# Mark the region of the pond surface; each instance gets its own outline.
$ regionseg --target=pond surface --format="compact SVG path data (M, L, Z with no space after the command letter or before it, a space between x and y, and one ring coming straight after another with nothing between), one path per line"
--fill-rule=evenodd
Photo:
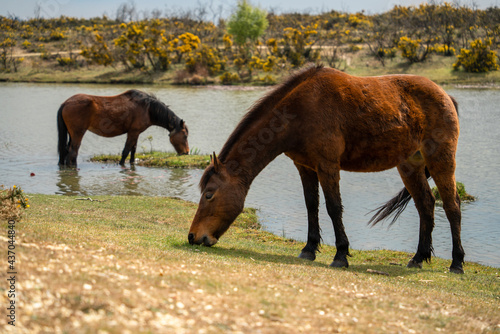
M8 186L19 185L28 193L35 193L85 196L108 195L176 196L194 202L199 200L198 182L204 171L137 167L133 169L88 162L91 156L101 153L121 153L126 137L103 138L87 132L83 140L78 159L79 169L60 171L58 167L56 113L61 103L74 94L114 95L133 87L116 85L80 85L0 83L0 183ZM462 240L467 260L500 268L500 150L500 93L494 90L465 90L448 89L459 102L461 129L457 159L456 179L465 184L468 192L478 197L478 201L462 204ZM393 197L403 186L396 169L379 173L357 173L341 172L341 187L344 209L344 224L353 249L388 249L415 252L418 241L418 215L412 203L391 228L387 223L371 227L367 226L368 212ZM243 115L254 102L266 92L264 88L246 89L232 89L215 87L193 88L179 87L133 86L138 89L153 93L170 107L175 113L186 121L190 130L190 146L197 149L202 153L219 152L227 138ZM298 173L290 160L281 155L261 172L252 185L245 205L259 209L259 216L265 229L277 234L304 241L307 233L307 220L300 179ZM451 238L449 225L442 208L436 207L436 225L433 235L435 254L440 257L451 259ZM151 127L139 137L138 152L151 150L173 151L168 139L168 132L162 128ZM335 240L331 222L326 212L324 200L321 196L320 214L323 242L333 245ZM151 143L145 138L149 136L154 137Z

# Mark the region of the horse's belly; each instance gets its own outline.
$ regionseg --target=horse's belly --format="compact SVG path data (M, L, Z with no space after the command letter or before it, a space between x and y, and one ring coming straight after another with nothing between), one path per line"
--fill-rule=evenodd
M341 156L341 169L343 170L355 172L378 172L393 168L405 161L418 150L417 146L411 145L407 147L375 148L365 151L347 152Z
M398 165L400 161L376 159L362 159L358 160L341 162L341 169L346 171L355 172L378 172L390 169Z
M90 126L88 130L97 135L105 137L114 137L125 133L125 131L124 131L113 124L109 123L110 124L104 124L102 127L98 128Z

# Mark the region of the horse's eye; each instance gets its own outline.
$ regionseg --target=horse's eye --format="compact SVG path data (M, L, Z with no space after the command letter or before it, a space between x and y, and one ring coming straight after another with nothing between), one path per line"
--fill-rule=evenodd
M210 193L206 193L205 196L205 197L207 200L211 200L212 199L214 194L209 192Z

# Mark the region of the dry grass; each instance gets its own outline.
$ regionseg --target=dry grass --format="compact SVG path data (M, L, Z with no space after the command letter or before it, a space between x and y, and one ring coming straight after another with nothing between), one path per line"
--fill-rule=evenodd
M405 264L410 254L386 251L352 251L351 267L345 271L327 267L336 249L325 245L314 264L295 258L303 244L260 231L252 209L243 214L217 245L211 248L190 246L186 241L187 231L197 206L177 199L137 197L96 197L97 201L78 201L71 197L33 195L27 217L18 226L17 252L19 265L18 290L18 316L16 330L2 322L0 331L27 333L294 333L334 333L339 332L362 333L475 333L498 332L500 328L500 277L497 269L466 263L466 275L449 274L446 269L450 261L435 259L421 270L410 270L396 264ZM6 303L6 295L2 293L2 306Z

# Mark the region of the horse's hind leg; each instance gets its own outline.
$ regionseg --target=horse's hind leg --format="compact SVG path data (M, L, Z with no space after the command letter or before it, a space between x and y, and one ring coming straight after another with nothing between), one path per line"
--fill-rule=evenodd
M315 260L318 247L321 241L320 230L318 218L319 198L319 188L318 177L315 171L300 165L296 164L298 170L301 178L304 194L308 217L308 234L306 246L302 250L299 256L299 258L307 259L313 261Z
M83 134L79 133L73 133L70 137L69 143L68 146L68 153L66 157L66 164L71 167L76 167L77 165L77 158L80 145L85 132L84 130Z
M426 158L426 162L430 173L436 184L443 202L443 207L450 224L453 244L452 257L452 263L450 267L450 272L459 273L464 273L462 265L463 265L465 254L461 244L461 220L460 199L456 189L456 185L454 173L455 167L454 151L445 151L442 143L440 151L434 153L431 157L436 157L436 159ZM444 158L449 157L449 159Z
M423 261L429 261L433 250L432 245L432 233L434 226L434 209L435 199L429 186L425 172L425 164L421 155L419 152L397 167L400 175L406 188L412 197L419 214L420 222L419 240L416 254L408 263L408 267L422 268Z

